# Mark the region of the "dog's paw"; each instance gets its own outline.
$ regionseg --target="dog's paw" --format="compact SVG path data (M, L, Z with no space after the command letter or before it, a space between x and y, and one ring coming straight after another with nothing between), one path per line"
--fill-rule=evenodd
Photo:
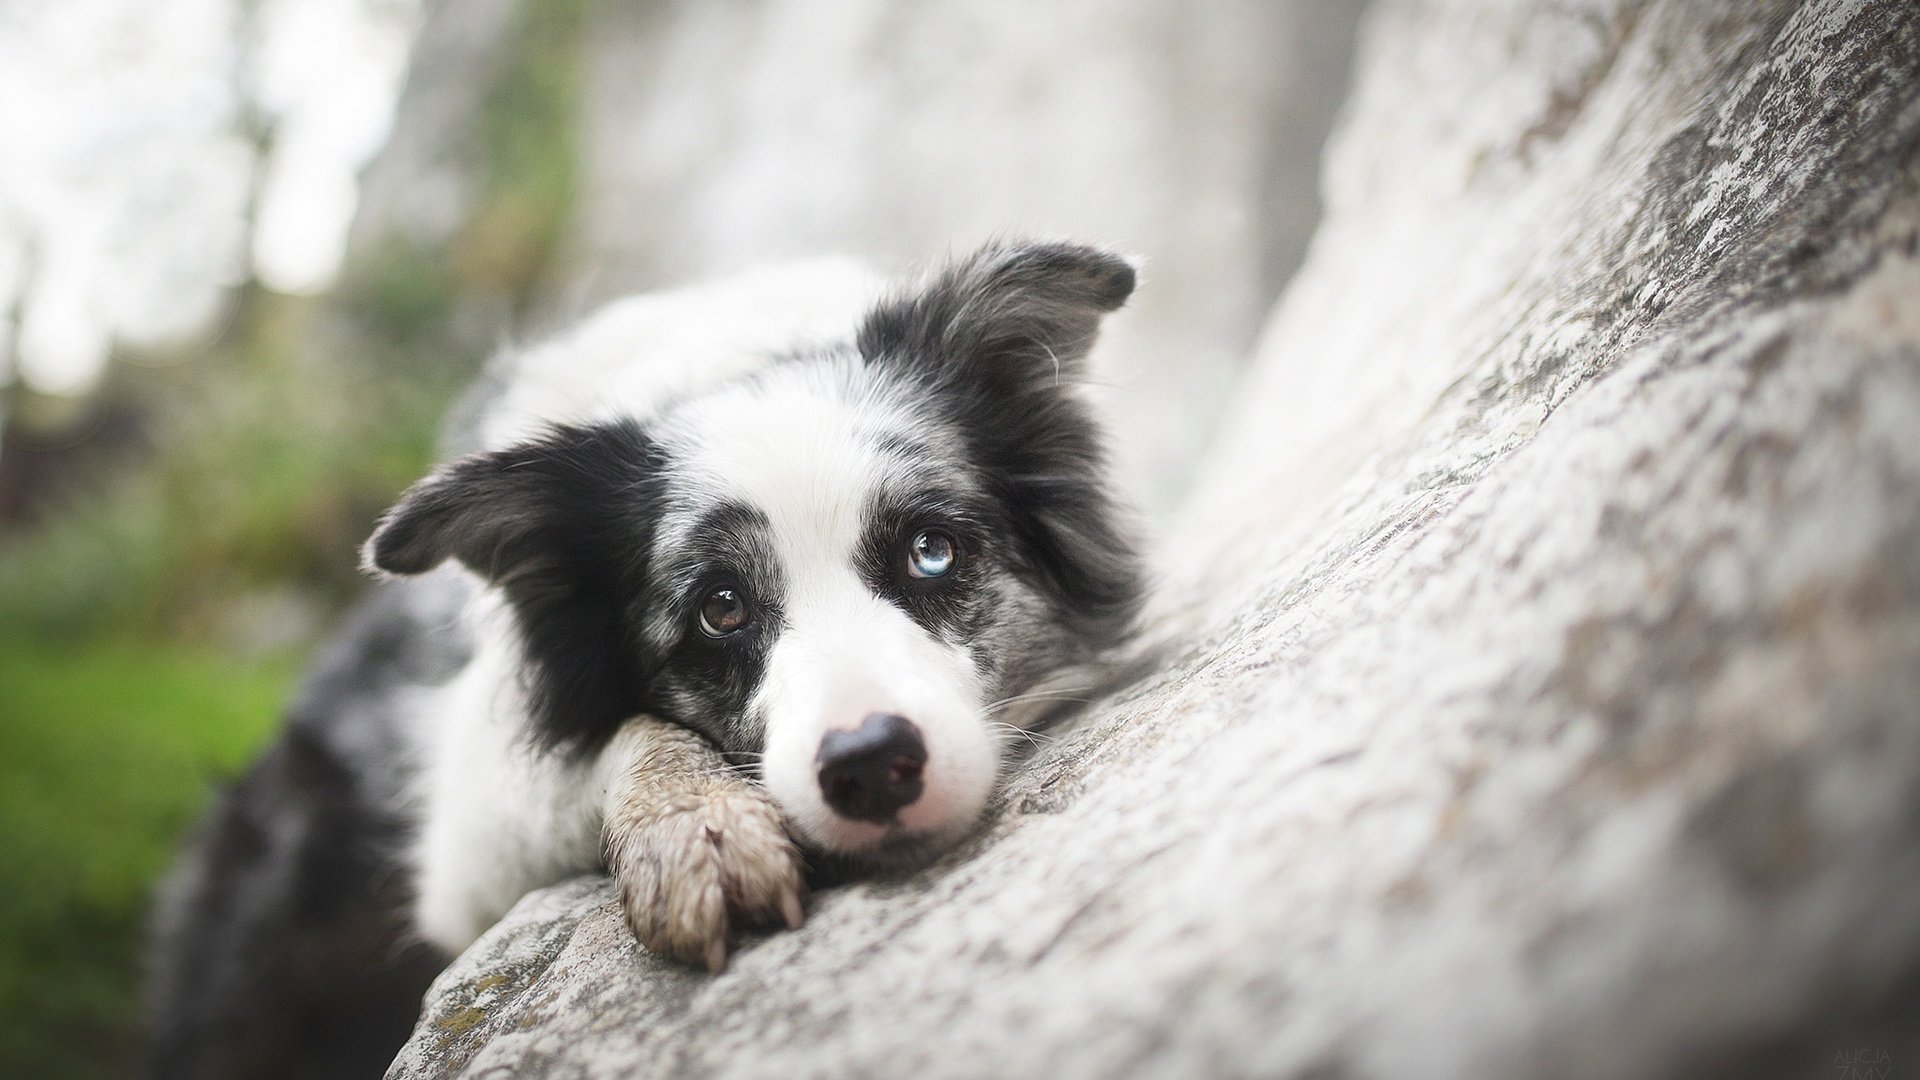
M725 965L730 931L736 922L765 924L780 920L795 929L803 922L803 870L800 857L772 800L755 787L730 785L706 793L677 795L660 804L630 807L608 820L606 840L608 860L629 922L638 940L653 952L719 971Z

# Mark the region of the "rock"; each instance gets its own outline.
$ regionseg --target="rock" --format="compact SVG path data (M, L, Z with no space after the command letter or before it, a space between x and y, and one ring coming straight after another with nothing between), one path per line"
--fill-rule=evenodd
M1123 452L1156 508L1175 503L1277 291L1297 268L1319 212L1315 192L1320 150L1344 90L1361 0L1212 0L1204 17L1171 0L1083 0L1040 7L1018 0L904 6L760 0L743 4L603 4L590 13L582 83L582 192L569 248L580 284L565 291L573 303L735 271L769 260L845 253L894 269L969 250L995 234L1062 236L1105 242L1146 257L1146 287L1104 333L1102 378L1116 388L1113 405L1131 435Z
M1595 0L1487 5L1437 2L1383 5L1363 35L1358 79L1326 171L1327 220L1274 317L1196 494L1175 523L1143 673L1041 742L979 837L928 870L821 891L805 929L755 942L718 979L653 961L624 932L605 883L587 879L533 895L441 976L391 1076L779 1075L1805 1076L1920 1061L1920 8L1895 0Z
M358 207L350 234L350 257L360 264L379 256L381 248L398 243L422 251L442 251L472 214L486 182L485 112L487 95L497 87L509 62L528 0L437 0L424 5L424 22L410 55L406 84L399 99L390 136L363 173Z

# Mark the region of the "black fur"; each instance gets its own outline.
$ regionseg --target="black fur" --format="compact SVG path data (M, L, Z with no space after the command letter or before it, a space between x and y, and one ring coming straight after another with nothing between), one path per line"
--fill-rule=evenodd
M966 494L927 491L910 500L885 501L869 510L867 531L857 563L870 590L894 603L935 636L963 645L974 639L980 623L990 615L990 599L980 585L991 564L1002 555L993 539L1006 533L1006 522L997 505ZM952 537L957 547L955 567L940 579L916 579L907 571L909 546L919 531L936 528ZM976 655L976 664L988 658Z
M1131 632L1143 595L1138 559L1104 483L1107 460L1098 427L1080 397L1069 391L1098 332L1100 317L1122 305L1134 288L1135 272L1128 262L1108 252L1085 246L1054 244L989 248L939 274L928 288L880 306L858 331L858 348L870 367L905 375L942 400L943 410L970 446L969 464L988 480L1003 507L1017 569L1051 597L1072 631L1097 648L1115 644Z
M774 570L765 517L757 509L725 501L707 510L694 530L696 537L669 556L635 614L636 623L651 627L650 648L664 658L649 687L649 713L697 731L723 750L757 751L761 732L746 706L758 684L781 622L784 585ZM697 613L707 594L724 585L745 594L753 615L747 627L724 639L711 638L695 628ZM658 611L666 618L647 618Z
M383 589L350 621L335 647L319 660L289 712L283 734L220 799L196 832L156 911L150 997L153 1011L148 1075L169 1080L249 1080L256 1077L321 1078L379 1075L409 1034L425 988L447 959L411 938L407 928L407 881L398 857L406 826L398 814L403 779L394 695L403 688L443 680L464 662L464 644L445 632L466 593L453 582L435 581Z
M634 422L558 428L541 439L504 450L465 457L415 485L382 521L365 549L368 565L389 574L420 574L452 557L501 588L512 604L530 663L527 675L535 723L531 735L550 747L584 752L596 748L646 705L645 688L657 661L650 660L629 616L629 602L643 592L663 455Z

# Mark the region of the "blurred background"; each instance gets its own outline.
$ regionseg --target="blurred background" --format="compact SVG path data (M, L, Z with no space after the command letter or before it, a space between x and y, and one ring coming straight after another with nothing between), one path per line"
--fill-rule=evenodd
M1006 233L1102 240L1146 257L1143 289L1111 331L1101 376L1119 421L1124 462L1150 512L1172 506L1273 300L1308 251L1320 152L1345 90L1361 0L1133 0L925 5L799 0L0 0L0 671L0 1077L124 1075L138 1053L141 924L155 881L207 796L264 742L307 652L362 590L355 550L379 510L432 463L440 418L492 351L539 335L620 293L698 279L778 257L850 252L902 271Z

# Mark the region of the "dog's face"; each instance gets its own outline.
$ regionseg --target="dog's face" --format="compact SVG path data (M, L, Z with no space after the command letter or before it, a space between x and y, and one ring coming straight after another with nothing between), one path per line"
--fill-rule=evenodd
M1132 291L1133 269L1115 255L1070 245L991 248L948 269L920 291L880 304L844 347L782 360L639 420L559 429L534 442L461 460L420 482L388 516L369 544L370 563L389 573L419 573L452 556L495 584L511 602L524 648L536 738L553 748L592 750L630 717L645 712L689 727L759 772L800 841L837 853L879 858L941 847L977 820L996 779L1009 722L1033 714L1017 699L1116 643L1129 629L1141 595L1136 558L1116 522L1099 435L1079 395L1078 376L1101 317Z

